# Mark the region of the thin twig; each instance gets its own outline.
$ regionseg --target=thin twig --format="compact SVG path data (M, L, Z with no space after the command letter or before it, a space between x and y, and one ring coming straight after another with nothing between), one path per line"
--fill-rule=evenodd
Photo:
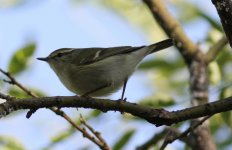
M15 85L18 87L30 96L34 97L38 97L37 95L28 89L18 82L16 80L9 72L7 72L0 68L0 72L6 76L11 80L7 81L9 80L2 80L5 82L10 84ZM30 118L33 113L35 113L37 109L30 109L26 115L26 118Z
M9 83L13 85L15 85L21 89L30 96L35 97L39 97L37 95L28 89L18 82L16 80L9 72L7 72L0 68L0 72L6 76L10 79L10 81L6 81Z
M172 143L173 142L178 139L182 139L188 136L189 133L193 132L196 128L202 124L213 115L209 115L211 116L207 116L203 118L203 119L192 125L182 133L176 136L173 136L173 134L168 135L167 133L167 135L160 149L160 150L164 150L164 149L167 145Z
M160 132L156 134L151 138L143 144L135 149L138 150L147 150L154 145L157 145L158 142L164 138L165 138L165 135L169 135L171 134L172 136L176 136L175 137L180 135L182 133L177 129L169 127L168 127L166 128L165 128ZM180 140L189 145L191 145L191 142L189 138L188 137L184 137L180 139Z
M228 41L225 35L223 35L219 41L213 45L211 47L205 55L205 60L208 64L209 63L214 60L215 60L219 53L222 49L228 42Z
M102 141L102 142L105 146L106 148L110 149L106 143L106 142L101 135L100 132L97 131L89 125L85 119L85 117L84 119L82 115L80 115L80 122L90 130L95 136L97 138L101 141Z
M82 136L87 138L94 143L100 147L101 149L106 150L110 150L110 149L107 143L103 140L101 141L100 139L98 140L89 134L86 130L82 128L78 125L63 111L55 107L51 107L53 108L49 108L50 110L54 112L58 115L62 117L67 121L74 127L84 135ZM10 79L11 80L7 82L13 85L15 85L21 89L30 96L33 97L38 97L37 95L25 87L20 83L8 72L7 72L0 68L0 72L2 73ZM3 95L1 92L0 97L1 98L8 100L14 100L14 97L9 96L7 95ZM32 110L28 111L32 113L37 110L35 109L31 109Z

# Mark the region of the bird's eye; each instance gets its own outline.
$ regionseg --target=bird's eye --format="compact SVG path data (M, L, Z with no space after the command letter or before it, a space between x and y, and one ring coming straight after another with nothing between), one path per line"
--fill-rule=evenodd
M58 52L57 57L60 57L64 54L60 53L59 53Z

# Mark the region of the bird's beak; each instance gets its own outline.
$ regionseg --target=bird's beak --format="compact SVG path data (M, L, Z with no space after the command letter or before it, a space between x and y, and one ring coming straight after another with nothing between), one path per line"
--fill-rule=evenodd
M48 61L48 57L44 57L46 58L36 58L39 60L44 61Z

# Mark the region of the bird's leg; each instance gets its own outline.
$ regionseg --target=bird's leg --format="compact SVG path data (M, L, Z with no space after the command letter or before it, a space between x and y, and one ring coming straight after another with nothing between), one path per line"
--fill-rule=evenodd
M122 93L121 100L126 101L126 97L125 99L124 96L125 92L128 79L126 78L124 82Z
M123 85L122 93L121 97L118 101L119 106L120 105L124 102L125 102L127 98L124 98L124 96L125 92L128 79L129 78L126 78ZM123 110L121 113L122 114L124 114Z
M124 82L123 87L121 98L120 100L122 101L126 101L126 97L125 99L124 96L125 92L128 79L127 77Z

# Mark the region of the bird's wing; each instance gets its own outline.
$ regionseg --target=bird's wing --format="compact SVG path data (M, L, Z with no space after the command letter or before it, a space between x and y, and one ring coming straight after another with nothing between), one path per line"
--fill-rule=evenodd
M75 56L75 62L73 62L77 65L87 65L92 63L98 61L102 60L108 57L110 57L116 55L124 54L139 50L140 49L144 47L145 46L137 47L125 46L121 46L119 47L101 48L89 48L77 49L73 50L72 55L74 58Z

